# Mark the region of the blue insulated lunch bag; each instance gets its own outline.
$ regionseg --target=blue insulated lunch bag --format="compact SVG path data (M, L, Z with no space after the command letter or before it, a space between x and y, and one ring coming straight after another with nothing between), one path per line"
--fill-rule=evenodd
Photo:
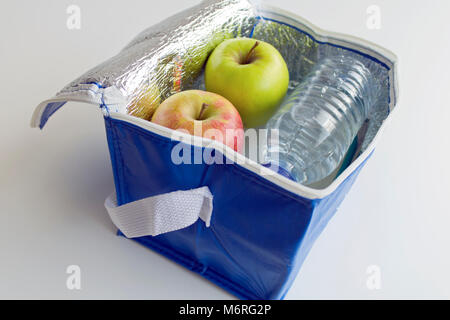
M120 235L128 237L195 272L242 299L284 299L310 249L338 208L374 149L376 141L395 107L397 94L396 75L396 59L393 54L375 45L347 36L324 32L291 13L263 5L250 36L258 38L258 25L264 20L308 38L317 48L318 55L335 50L358 56L379 66L387 73L386 95L378 114L374 115L367 136L359 142L361 151L341 173L325 187L315 188L300 185L279 174L269 174L269 170L228 148L220 148L218 143L182 134L175 135L172 130L132 116L115 111L113 95L108 95L109 86L96 81L81 84L69 93L61 94L40 104L33 115L32 124L42 129L49 118L69 100L82 101L100 105L103 113L115 184L115 194L108 198L105 205ZM193 157L197 154L223 159L223 163L173 163L173 149L181 147Z

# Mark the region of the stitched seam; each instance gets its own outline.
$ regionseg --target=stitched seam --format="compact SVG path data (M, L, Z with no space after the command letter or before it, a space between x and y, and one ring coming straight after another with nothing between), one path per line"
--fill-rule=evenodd
M121 186L121 180L119 176L119 172L120 170L113 165L118 163L116 148L116 141L114 129L110 119L105 118L107 135L109 141L111 139L111 143L110 148L113 150L110 150L111 159L112 163L112 167L115 185L119 192L120 194ZM116 193L116 198L122 196Z
M112 127L115 125L111 125L112 134L113 138L114 149L116 150L115 155L116 163L119 167L117 168L118 174L118 189L119 193L118 198L122 203L122 204L126 202L124 199L124 190L123 186L124 176L124 162L119 142L115 128Z
M91 89L85 88L87 89L81 88L79 88L75 90L63 90L59 92L57 96L64 94L77 93L75 92L84 91L89 91L97 95L103 93L100 91L95 91Z
M125 176L124 171L125 166L124 165L124 160L122 155L122 151L120 145L119 140L116 135L116 139L115 141L117 149L119 159L120 163L120 168L119 175L120 173L119 179L120 181L124 181L125 180L124 177ZM120 189L120 199L122 203L126 203L128 200L127 198L125 201L125 194L124 189L122 183L120 185L119 191Z

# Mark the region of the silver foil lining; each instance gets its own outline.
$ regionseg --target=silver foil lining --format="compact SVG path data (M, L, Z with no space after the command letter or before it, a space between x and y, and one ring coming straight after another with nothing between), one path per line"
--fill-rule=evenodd
M383 79L383 89L376 106L369 116L369 127L362 143L362 153L373 139L389 112L389 94L388 71L385 67L360 54L324 43L318 43L309 35L289 25L266 19L260 12L258 4L247 0L207 0L194 7L169 18L143 31L115 56L87 72L64 88L58 95L73 91L82 84L95 83L105 87L116 87L124 98L124 103L113 106L113 111L150 119L153 110L148 110L149 101L154 101L154 107L174 93L191 88L204 88L202 72L205 63L209 55L219 43L228 38L241 37L251 37L271 43L278 49L286 61L290 74L290 88L295 87L323 56L340 54L356 56Z

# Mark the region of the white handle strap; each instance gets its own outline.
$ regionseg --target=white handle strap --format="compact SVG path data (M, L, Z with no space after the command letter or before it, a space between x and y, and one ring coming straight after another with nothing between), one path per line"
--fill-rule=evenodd
M111 219L115 225L126 237L131 238L146 236L154 236L185 228L196 222L200 217L209 228L213 206L212 201L213 197L208 187L201 188L184 191L177 191L146 198L120 206L117 206L116 194L114 193L105 200L105 206Z

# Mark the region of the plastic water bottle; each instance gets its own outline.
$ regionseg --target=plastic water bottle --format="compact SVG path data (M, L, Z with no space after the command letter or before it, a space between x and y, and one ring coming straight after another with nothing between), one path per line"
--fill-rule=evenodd
M267 144L263 152L265 165L270 164L271 168L299 183L307 185L324 179L334 171L343 159L352 142L368 115L371 107L375 102L379 93L379 83L376 78L364 64L355 58L351 57L338 56L321 60L306 78L287 96L280 109L269 121L266 127L269 133ZM278 129L278 135L271 134L271 129Z

